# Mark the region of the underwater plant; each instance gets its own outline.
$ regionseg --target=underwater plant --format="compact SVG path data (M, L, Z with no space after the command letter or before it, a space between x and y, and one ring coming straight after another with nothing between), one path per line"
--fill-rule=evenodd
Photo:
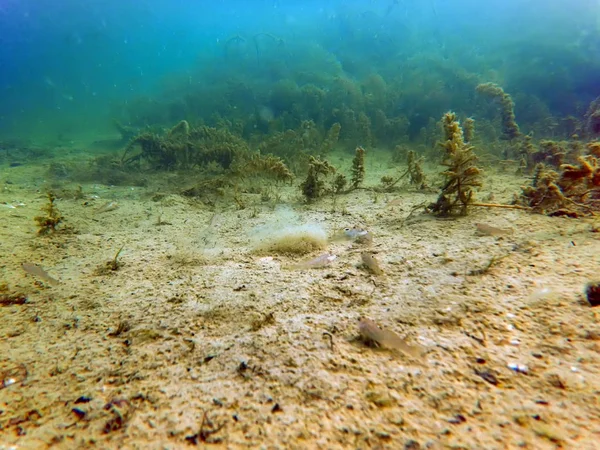
M121 143L125 143L129 141L135 137L139 132L137 128L125 125L120 122L117 119L113 119L113 124L120 134L121 136Z
M462 125L463 128L464 140L467 144L468 143L472 142L475 132L475 121L473 118L469 117L464 120L464 121Z
M364 164L365 152L364 148L358 146L355 151L355 156L352 163L352 172L351 185L353 189L357 188L361 185L364 180L365 174L365 168Z
M585 130L587 134L591 137L600 135L600 96L590 103L590 104L584 118L585 124Z
M558 172L547 167L540 163L536 165L531 186L523 187L519 201L532 208L533 211L552 216L559 216L578 217L600 211L600 168L596 157L590 155L583 157L578 157L578 165L563 164Z
M510 95L505 92L501 87L494 83L489 82L480 84L476 87L476 91L481 94L496 100L500 103L503 137L508 140L512 140L521 136L518 124L516 123L516 119L514 111L514 103Z
M53 192L49 191L47 193L47 204L40 209L45 213L45 215L37 216L34 219L38 225L38 235L47 235L56 232L59 224L63 222L63 217L56 207L55 204L56 198Z
M519 146L518 152L521 157L520 166L520 172L531 173L534 166L533 155L535 151L535 148L532 142L532 134L527 134L529 135L525 135Z
M253 153L246 159L238 163L239 167L234 170L235 173L241 176L246 176L251 175L274 179L274 180L284 182L290 182L294 180L294 175L285 164L281 158L271 155L262 155L259 153Z
M308 202L312 201L322 196L325 191L325 183L321 177L325 177L329 175L335 174L336 170L328 161L310 156L309 159L309 164L307 176L303 183L300 185L301 191Z
M321 153L325 154L331 152L338 142L341 129L341 125L336 122L329 129L325 138L321 144Z
M148 132L141 133L129 142L121 159L122 166L126 166L143 161L147 162L152 169L159 170L188 169L209 164L215 162L225 169L229 169L235 159L246 156L249 150L245 141L224 128L216 128L205 126L191 128L186 120L180 122L162 136ZM141 148L141 152L132 156L128 156L137 145Z
M415 185L420 189L424 189L426 186L426 180L425 175L421 166L422 158L417 158L416 152L409 150L407 154L407 160L409 179L410 184Z
M464 142L463 131L454 112L449 112L444 115L442 122L446 140L438 144L445 152L442 164L448 168L442 174L446 180L436 202L429 205L427 209L438 216L446 216L454 214L466 215L468 206L472 203L474 193L473 188L481 186L481 170L474 165L477 158L473 151L473 146Z

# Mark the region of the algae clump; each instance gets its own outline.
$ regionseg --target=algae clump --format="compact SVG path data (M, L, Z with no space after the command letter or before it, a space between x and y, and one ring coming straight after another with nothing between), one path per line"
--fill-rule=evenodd
M448 168L441 174L446 178L437 201L429 206L428 210L439 216L446 216L454 214L466 215L468 206L472 202L474 193L473 188L481 186L481 170L474 165L477 158L473 151L473 146L464 142L463 131L454 112L449 112L444 115L442 122L445 135L445 141L438 143L445 153L442 164Z
M56 198L53 192L49 191L47 193L47 204L41 208L45 215L36 216L34 219L37 223L39 228L37 233L40 235L47 235L56 232L59 224L63 222L63 217L56 207L55 204Z

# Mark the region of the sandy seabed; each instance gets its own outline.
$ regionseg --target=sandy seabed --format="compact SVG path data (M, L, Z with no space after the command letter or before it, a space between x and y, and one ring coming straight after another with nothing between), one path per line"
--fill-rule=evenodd
M249 231L269 220L274 208L260 203L260 196L245 194L257 206L212 208L176 194L156 195L156 189L83 185L84 199L59 198L57 206L73 231L40 238L34 220L44 203L44 167L0 168L0 253L1 283L27 296L26 303L0 307L0 448L110 448L173 449L194 447L286 449L414 449L600 448L600 310L585 303L584 284L600 278L600 234L593 219L551 218L518 210L474 208L467 217L444 221L416 212L406 219L414 205L434 200L437 195L406 190L389 195L357 190L338 199L335 206L329 198L308 206L299 202L297 187L281 188L282 196L305 222L318 222L331 232L341 227L365 227L375 236L371 247L385 274L377 277L360 268L362 245L351 242L332 242L327 250L338 257L329 266L320 269L286 270L304 256L257 255L250 251ZM399 353L367 345L359 337L358 318L367 317L427 351L421 365ZM524 180L507 174L486 173L481 198L493 191L498 202L509 202ZM512 236L481 236L476 233L475 222L514 229ZM21 263L37 263L61 282L53 284L24 272ZM105 266L122 246L116 271ZM118 209L97 212L106 201L117 201ZM371 172L367 181L375 185L382 173Z

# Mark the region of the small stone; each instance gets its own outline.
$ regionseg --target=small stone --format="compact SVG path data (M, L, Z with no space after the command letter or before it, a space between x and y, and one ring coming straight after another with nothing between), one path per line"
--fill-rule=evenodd
M587 299L589 303L592 307L600 306L600 281L595 282L591 282L587 283L585 290L585 294Z
M421 449L421 445L416 441L414 440L410 440L406 442L404 446L404 450L419 450Z
M386 389L381 388L379 389L375 389L367 391L365 395L367 399L372 403L381 408L391 406L393 403L393 401Z
M546 380L547 380L549 384L558 389L566 389L566 385L564 380L557 374L549 374L546 376Z

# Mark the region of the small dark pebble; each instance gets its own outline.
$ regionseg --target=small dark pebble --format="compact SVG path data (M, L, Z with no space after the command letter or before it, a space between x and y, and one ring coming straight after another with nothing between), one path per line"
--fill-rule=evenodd
M199 440L200 435L197 433L193 435L186 436L185 439L188 443L194 445L198 445L200 441L200 438Z
M237 368L237 372L240 374L243 374L248 368L248 366L246 362L245 361L241 361Z
M589 303L593 307L600 306L600 282L589 282L586 286L585 291L586 297Z
M475 374L477 375L484 379L487 382L493 385L498 385L498 380L495 375L491 372L487 370L483 371L477 371L476 369Z
M458 414L453 417L449 419L448 418L448 422L454 424L458 424L466 422L466 418L462 415L460 414Z
M79 419L83 419L86 415L86 413L84 410L77 408L73 408L72 411Z
M282 412L283 410L278 403L275 403L271 410L272 413Z
M87 403L91 401L92 399L92 398L85 396L80 396L80 397L76 399L74 403L76 404Z
M487 361L483 358L477 358L476 361L478 364L485 364L486 362Z
M535 400L536 405L537 404L544 405L549 405L549 402L545 400L541 399L539 399Z
M421 448L420 444L416 441L414 440L410 440L406 442L404 446L404 450L420 450Z

